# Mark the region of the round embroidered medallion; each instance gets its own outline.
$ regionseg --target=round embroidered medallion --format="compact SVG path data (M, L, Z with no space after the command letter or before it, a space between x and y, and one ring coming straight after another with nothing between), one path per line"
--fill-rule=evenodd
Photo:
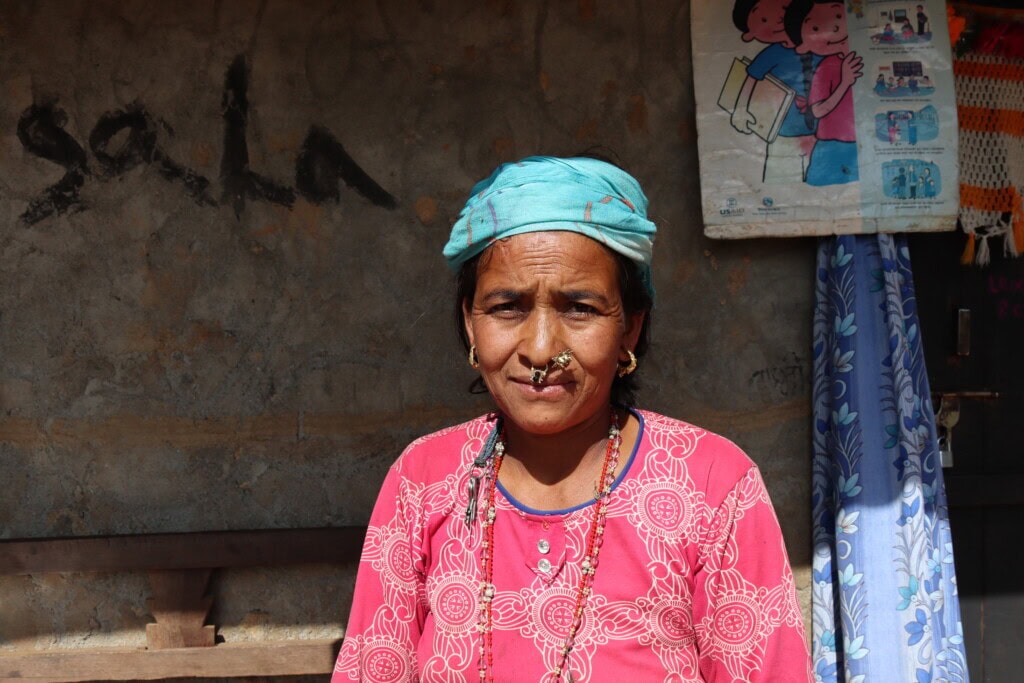
M453 576L443 580L433 592L432 606L435 611L435 621L436 627L449 633L456 634L465 632L471 629L476 625L478 596L467 577Z
M732 652L745 652L750 649L758 629L759 609L752 599L744 596L734 596L719 607L715 614L714 621L715 638L723 649Z
M691 505L684 491L674 483L665 482L646 486L642 490L639 505L640 514L649 530L660 536L668 538L674 538L681 535L689 519Z
M382 553L385 564L385 571L389 576L393 577L398 584L411 584L416 578L412 560L408 545L408 540L398 533L393 533L386 539Z
M679 647L693 640L694 636L689 611L682 601L673 600L659 603L653 610L652 623L656 637L666 645L672 647Z
M378 641L370 645L365 655L365 672L372 683L390 683L405 680L408 675L407 662L398 649L389 643Z
M547 591L538 597L533 607L532 617L540 635L549 641L561 644L564 640L573 623L573 612L575 605L575 597L570 591L557 589ZM576 641L580 642L588 640L591 622L585 611Z

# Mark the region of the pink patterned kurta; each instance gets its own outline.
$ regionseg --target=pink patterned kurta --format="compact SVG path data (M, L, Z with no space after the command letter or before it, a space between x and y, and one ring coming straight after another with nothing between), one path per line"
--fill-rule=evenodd
M569 664L577 681L654 682L813 681L800 610L779 526L757 467L730 441L685 423L640 410L641 436L632 454L622 453L621 473L610 496L604 540L590 598ZM468 528L464 522L470 466L489 435L494 423L484 417L420 438L408 447L387 475L369 525L349 623L332 682L479 681L478 608L480 521ZM496 497L493 621L494 680L536 683L547 681L570 625L593 503L569 510L536 512L520 504L499 487Z

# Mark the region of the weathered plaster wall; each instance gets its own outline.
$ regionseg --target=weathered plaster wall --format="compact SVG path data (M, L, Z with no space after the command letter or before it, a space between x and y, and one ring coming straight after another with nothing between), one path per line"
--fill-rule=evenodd
M701 236L687 1L544 3L502 1L420 2L124 2L53 1L0 3L0 538L330 525L365 522L384 470L411 437L480 412L486 404L462 390L472 378L451 326L451 281L438 252L470 186L499 163L534 153L569 154L598 144L613 149L643 184L660 228L656 259L655 347L642 369L642 405L721 431L742 445L761 466L777 507L801 586L808 582L809 346L812 246L807 240L712 242ZM0 649L142 643L147 586L135 575L50 575L0 579ZM218 620L227 639L337 635L347 609L352 569L227 572L217 578ZM343 146L352 163L330 156Z

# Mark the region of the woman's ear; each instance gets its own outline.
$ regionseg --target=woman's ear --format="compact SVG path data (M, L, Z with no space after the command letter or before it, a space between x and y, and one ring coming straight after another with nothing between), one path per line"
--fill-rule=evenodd
M473 328L471 322L472 305L468 299L464 299L462 303L462 313L464 329L470 345L475 347L475 338Z
M634 350L636 348L646 315L643 311L631 315L627 315L626 322L626 327L623 338L623 347L630 350Z

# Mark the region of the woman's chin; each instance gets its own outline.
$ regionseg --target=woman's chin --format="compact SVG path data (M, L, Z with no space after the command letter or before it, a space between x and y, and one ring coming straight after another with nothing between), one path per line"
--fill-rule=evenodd
M553 436L567 431L596 419L600 419L603 424L607 418L606 411L608 404L607 400L591 409L579 404L572 395L566 392L561 392L556 388L541 388L524 399L509 401L502 401L499 408L509 422L517 428L536 436Z

